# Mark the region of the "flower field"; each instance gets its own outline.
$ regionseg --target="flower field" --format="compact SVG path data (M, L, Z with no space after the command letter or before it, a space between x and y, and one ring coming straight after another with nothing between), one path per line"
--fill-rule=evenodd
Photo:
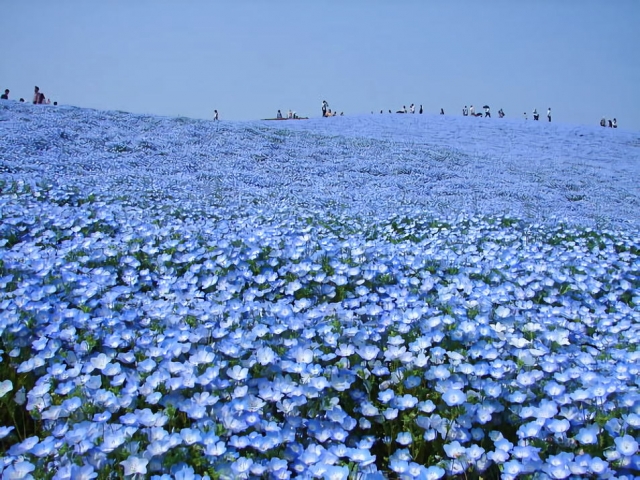
M632 478L640 476L640 198L640 136L631 132L551 125L418 116L380 116L310 120L283 127L260 122L220 123L78 109L5 104L0 106L0 462L1 479L150 479L313 478L325 479L554 478Z

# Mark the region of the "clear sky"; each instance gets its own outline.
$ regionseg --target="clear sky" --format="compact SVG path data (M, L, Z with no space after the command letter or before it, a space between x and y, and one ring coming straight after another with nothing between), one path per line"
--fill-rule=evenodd
M273 117L278 109L293 109L300 115L319 116L323 98L336 110L348 115L399 109L410 104L423 105L427 112L459 115L463 105L491 105L494 117L501 107L509 117L519 117L536 107L543 117L551 106L554 121L596 125L602 116L617 118L621 127L640 130L640 0L447 0L323 0L312 1L218 0L112 0L105 2L78 0L4 0L0 17L0 89L10 88L10 98L31 100L35 84L53 101L76 106L209 119L217 108L222 119L245 120Z

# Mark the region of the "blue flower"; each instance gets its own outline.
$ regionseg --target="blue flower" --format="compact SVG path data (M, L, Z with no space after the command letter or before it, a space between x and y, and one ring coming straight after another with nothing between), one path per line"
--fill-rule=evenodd
M442 398L447 405L451 407L463 404L466 400L466 394L460 390L456 389L450 388L442 396Z
M124 468L124 474L126 475L147 474L147 467L149 460L145 458L134 456L133 455L128 458L120 463Z
M631 456L635 454L638 450L639 444L632 436L627 434L621 437L614 438L614 441L616 445L616 449L621 455L626 456Z
M400 444L404 446L410 445L413 441L412 437L411 432L399 432L396 438L396 441Z

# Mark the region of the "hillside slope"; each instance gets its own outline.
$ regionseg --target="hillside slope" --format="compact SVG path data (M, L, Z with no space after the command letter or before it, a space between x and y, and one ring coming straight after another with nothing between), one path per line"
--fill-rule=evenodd
M557 217L572 223L607 225L640 225L640 191L637 180L640 169L640 135L627 131L508 120L409 115L375 115L351 118L313 119L302 122L257 122L229 123L96 111L69 107L49 108L5 102L0 107L0 172L5 180L43 181L75 187L81 191L118 196L157 205L166 201L190 211L224 207L239 212L258 206L267 208L346 209L355 215L397 211L400 207L416 207L437 215L456 213L508 214L536 221Z

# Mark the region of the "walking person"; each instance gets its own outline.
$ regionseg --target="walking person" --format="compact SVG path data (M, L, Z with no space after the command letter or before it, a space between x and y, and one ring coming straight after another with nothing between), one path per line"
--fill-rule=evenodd
M9 95L10 91L9 89L5 89L4 94L3 93L0 97L0 99L7 100L9 99Z
M485 106L484 108L485 112L485 118L487 117L491 118L490 110L489 106Z
M219 119L219 114L217 110L214 110L214 116L213 120L216 121L220 120Z
M547 113L548 122L551 122L551 110L549 106Z

